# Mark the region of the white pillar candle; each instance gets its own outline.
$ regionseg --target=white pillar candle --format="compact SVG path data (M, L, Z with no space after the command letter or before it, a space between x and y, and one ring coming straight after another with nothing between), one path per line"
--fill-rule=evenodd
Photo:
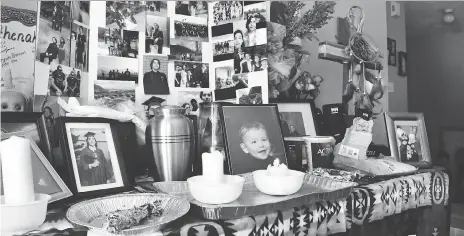
M13 136L6 140L1 142L0 143L0 153L2 173L2 177L4 192L5 204L21 204L35 201L33 178L31 159L31 150L30 141L27 139Z
M212 152L214 153L203 153L202 156L202 171L205 182L206 181L214 183L219 183L224 181L224 177L223 156L220 152L216 151Z

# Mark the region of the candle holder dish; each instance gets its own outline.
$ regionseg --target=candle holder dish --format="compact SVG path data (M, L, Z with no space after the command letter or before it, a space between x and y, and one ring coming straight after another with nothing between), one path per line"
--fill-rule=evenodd
M46 216L48 203L52 196L45 194L35 194L35 201L29 203L17 204L5 204L4 196L1 197L1 205L0 209L1 213L1 235L11 235L22 234L38 228L44 223Z
M195 176L187 179L188 187L193 198L199 202L207 204L224 204L232 202L238 199L242 193L243 187L245 180L243 177L234 175L224 175L224 182L218 183L214 183L209 181L204 178L201 174L200 176Z
M284 196L293 194L299 191L303 184L304 176L305 178L305 173L298 171L292 170L288 170L288 175L281 176L269 175L267 170L257 170L252 173L254 183L257 189L261 192L269 195Z

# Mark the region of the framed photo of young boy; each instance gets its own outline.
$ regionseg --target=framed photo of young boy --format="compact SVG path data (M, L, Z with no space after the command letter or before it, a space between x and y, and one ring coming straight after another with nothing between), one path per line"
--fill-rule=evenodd
M118 128L117 121L99 118L60 117L58 120L58 128L61 135L60 145L62 149L65 164L68 170L68 184L76 197L92 197L104 194L126 191L131 188L132 178L125 161L123 153L127 153L127 146L123 146L129 140L121 140L121 135ZM133 152L136 148L131 148Z
M225 151L228 168L229 173L234 175L252 172L256 170L265 169L277 159L282 163L287 164L287 160L280 123L278 108L276 104L262 105L225 105L220 108L220 115L224 125Z

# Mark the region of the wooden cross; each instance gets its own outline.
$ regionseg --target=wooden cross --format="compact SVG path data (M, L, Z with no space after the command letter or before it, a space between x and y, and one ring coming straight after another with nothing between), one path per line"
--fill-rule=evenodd
M336 37L338 42L334 43L326 41L319 43L319 47L318 56L319 59L327 60L337 62L343 64L343 90L351 79L353 80L354 84L359 84L359 87L364 87L364 80L358 80L358 76L354 76L355 72L351 69L358 65L363 66L368 69L379 71L383 70L383 66L381 62L365 62L361 65L359 61L354 60L345 50L349 43L349 39L351 36L351 31L350 26L348 22L345 18L338 18L337 36ZM356 99L354 98L348 103L348 107L345 108L349 115L354 115L355 107L354 103Z

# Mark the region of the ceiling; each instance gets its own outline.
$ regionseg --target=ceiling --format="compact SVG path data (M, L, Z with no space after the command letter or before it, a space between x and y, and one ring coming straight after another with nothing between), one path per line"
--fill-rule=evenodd
M431 27L440 26L443 22L443 15L445 9L454 9L454 13L457 21L464 23L464 1L405 1L406 22L407 30L412 31L407 33L421 33L426 32L431 30Z

